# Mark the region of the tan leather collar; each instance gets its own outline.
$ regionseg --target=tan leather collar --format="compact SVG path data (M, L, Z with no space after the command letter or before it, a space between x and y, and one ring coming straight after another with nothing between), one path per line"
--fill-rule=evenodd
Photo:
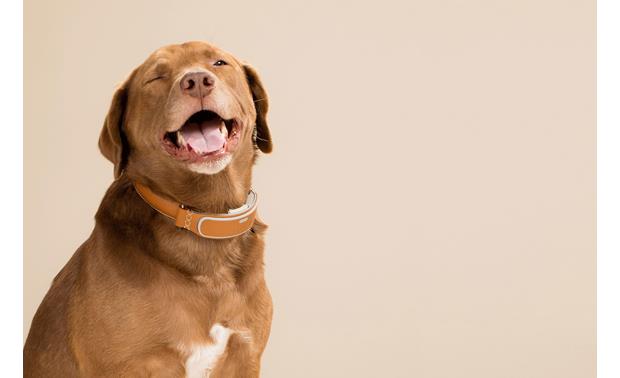
M154 209L163 215L174 220L177 227L184 228L204 238L219 239L231 238L242 234L248 231L253 225L255 220L257 207L257 195L251 189L245 204L239 208L230 210L225 214L214 214L195 212L183 205L158 196L145 186L134 181L134 186L139 196Z

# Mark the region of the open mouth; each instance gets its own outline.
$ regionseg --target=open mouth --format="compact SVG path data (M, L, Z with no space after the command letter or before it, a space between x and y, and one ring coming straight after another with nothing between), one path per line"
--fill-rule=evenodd
M238 141L240 128L239 124L233 119L225 120L216 113L208 110L202 110L192 115L179 129L174 131L165 133L163 137L163 145L166 151L174 157L178 159L190 162L197 162L209 160L220 157L233 149Z

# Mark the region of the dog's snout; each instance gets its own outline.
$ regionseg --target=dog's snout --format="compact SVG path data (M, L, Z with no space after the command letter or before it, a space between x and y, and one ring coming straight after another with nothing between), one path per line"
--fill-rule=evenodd
M213 75L208 72L203 71L199 72L192 72L186 73L183 77L180 82L181 89L183 93L197 98L205 97L212 89L214 85L215 81Z

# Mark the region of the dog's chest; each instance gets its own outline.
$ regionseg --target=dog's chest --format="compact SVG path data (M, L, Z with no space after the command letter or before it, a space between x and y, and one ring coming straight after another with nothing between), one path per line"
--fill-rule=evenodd
M218 361L226 350L230 336L235 332L217 323L211 328L210 333L213 343L207 344L200 344L188 346L181 346L182 352L189 355L185 362L186 378L207 378L216 366Z

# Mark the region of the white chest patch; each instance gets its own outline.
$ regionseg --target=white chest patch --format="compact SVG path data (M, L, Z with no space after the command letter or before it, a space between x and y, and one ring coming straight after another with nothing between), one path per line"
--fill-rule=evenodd
M188 349L190 354L185 363L186 372L187 378L207 378L215 367L219 358L225 352L230 335L235 332L229 329L216 322L210 330L210 335L214 342L213 344L209 344L195 345Z

